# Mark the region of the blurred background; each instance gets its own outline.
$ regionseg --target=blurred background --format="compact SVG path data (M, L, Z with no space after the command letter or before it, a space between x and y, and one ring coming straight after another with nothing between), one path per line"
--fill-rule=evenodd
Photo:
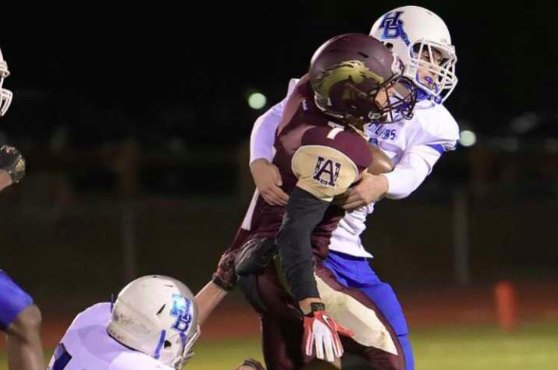
M196 292L208 281L222 251L229 245L241 221L254 188L248 168L249 138L254 119L285 96L289 79L304 75L314 50L331 36L349 32L367 33L378 16L399 5L421 5L437 13L448 24L457 52L459 85L446 104L461 126L462 138L458 150L444 155L422 187L406 200L382 200L368 223L363 243L375 256L373 267L398 293L410 322L418 369L558 369L558 143L556 5L541 1L519 1L512 6L468 1L417 1L413 2L308 0L276 2L161 2L143 5L120 2L62 4L54 2L1 4L0 47L12 74L3 85L14 92L14 103L0 123L0 142L17 146L27 158L28 174L24 182L0 193L0 266L31 294L43 311L45 348L50 352L75 314L94 302L106 301L132 278L154 272L180 278ZM245 357L260 357L257 320L236 292L224 303L206 329L191 368L231 369ZM0 356L0 369L6 360Z

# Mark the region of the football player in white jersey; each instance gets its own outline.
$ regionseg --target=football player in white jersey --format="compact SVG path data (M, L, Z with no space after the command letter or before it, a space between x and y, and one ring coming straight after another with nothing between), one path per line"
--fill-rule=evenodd
M10 370L42 370L44 366L44 361L40 335L41 313L39 309L33 302L31 296L15 283L8 274L0 269L0 329L7 333L7 345L8 365ZM4 144L0 149L0 191L13 184L21 181L25 174L25 161L16 148ZM4 88L4 80L11 74L0 50L0 117L5 115L12 101L12 92Z
M198 309L193 294L182 282L166 276L158 275L151 275L139 278L129 283L119 294L114 304L106 302L96 304L77 315L57 346L46 370L180 370L191 355L191 349L199 336ZM244 370L262 370L261 365L254 360L247 360L237 369Z
M380 369L414 370L414 360L408 334L408 329L403 311L391 286L381 281L370 266L368 260L372 255L363 247L360 236L364 230L367 215L373 212L375 202L381 198L400 199L407 197L421 185L443 153L454 149L459 136L459 129L455 120L442 103L451 94L457 82L455 67L457 59L448 29L443 20L431 11L417 6L404 6L387 12L374 23L370 34L383 42L397 54L405 66L405 74L420 91L412 120L400 120L393 123L369 125L367 132L371 144L378 146L393 160L395 167L390 173L378 175L366 174L360 183L351 190L342 204L346 212L338 227L333 231L329 248L330 252L324 263L343 288L363 293L362 299L367 309L359 310L363 322L356 330L342 317L336 317L333 310L330 315L341 324L355 331L356 351ZM258 118L252 131L250 166L258 191L269 204L285 206L289 197L281 188L282 180L278 170L273 164L275 134L290 96L299 81L294 79L290 82L287 97ZM225 293L209 283L202 291L209 299L221 300ZM230 288L235 284L232 278ZM341 304L354 304L349 301Z

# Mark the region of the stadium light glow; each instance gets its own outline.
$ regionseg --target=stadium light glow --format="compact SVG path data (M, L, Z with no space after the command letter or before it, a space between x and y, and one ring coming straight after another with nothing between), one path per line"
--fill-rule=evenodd
M467 130L463 130L462 132L461 130L459 142L462 146L466 147L470 147L476 144L477 139L476 135L473 131Z
M251 93L248 98L248 105L253 109L258 110L263 108L266 104L267 100L266 96L258 92L254 92L256 93Z

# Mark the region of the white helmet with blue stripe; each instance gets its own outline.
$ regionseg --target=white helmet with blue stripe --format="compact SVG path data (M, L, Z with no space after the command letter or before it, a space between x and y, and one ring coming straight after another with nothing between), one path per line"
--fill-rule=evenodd
M458 81L455 72L455 66L457 59L455 48L452 44L449 31L444 21L436 14L424 8L416 6L405 6L391 10L378 19L371 28L370 35L384 42L401 60L405 66L404 75L414 81L417 87L423 91L423 95L437 102L443 102L453 91Z
M131 282L120 292L112 310L112 315L107 330L108 334L113 338L126 346L146 354L158 360L162 363L178 370L182 367L192 347L199 336L198 315L197 306L192 293L184 284L177 280L166 276L152 275L139 278Z
M10 75L6 61L3 58L1 50L0 51L0 117L4 115L7 111L11 103L13 95L11 91L3 88L3 84L5 79Z

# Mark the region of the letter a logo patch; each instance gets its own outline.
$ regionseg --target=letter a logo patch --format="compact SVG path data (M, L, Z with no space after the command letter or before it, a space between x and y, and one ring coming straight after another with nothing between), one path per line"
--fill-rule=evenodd
M341 164L330 159L322 157L318 157L314 172L313 179L319 182L323 185L328 186L335 186L341 168Z

